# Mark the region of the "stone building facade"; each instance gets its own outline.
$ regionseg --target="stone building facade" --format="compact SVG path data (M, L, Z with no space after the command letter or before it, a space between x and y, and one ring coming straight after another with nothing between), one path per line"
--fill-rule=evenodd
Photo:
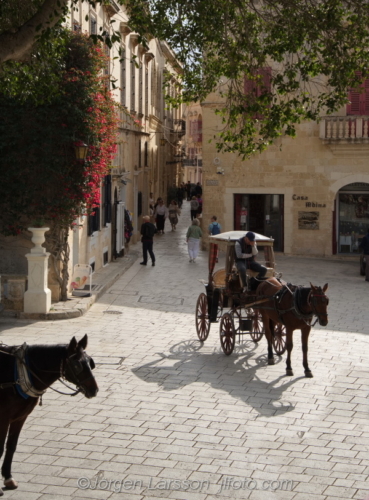
M148 49L139 43L139 36L129 27L129 19L123 7L113 0L93 6L80 0L71 8L67 24L72 30L93 34L100 34L111 29L111 21L115 20L114 29L119 29L121 36L121 52L118 45L103 48L109 57L105 70L106 84L121 107L119 114L119 138L118 149L110 174L103 179L101 186L101 203L93 216L79 218L69 236L70 254L69 267L70 281L73 281L73 272L76 265L90 265L93 272L107 265L114 259L118 259L129 251L129 243L139 240L142 216L148 214L150 193L156 198L160 196L166 197L169 187L179 183L181 176L181 165L178 158L179 143L185 132L182 107L175 109L165 104L165 94L174 95L181 90L179 86L181 67L169 45L154 38L150 40ZM24 234L17 237L0 237L0 273L3 277L2 298L10 306L13 301L18 311L23 307L19 294L27 288L27 261L25 256L32 247L31 234ZM59 300L60 288L53 275L50 261L49 284L54 302Z
M343 108L334 116L322 116L320 122L306 122L298 125L296 138L284 138L277 141L264 152L244 161L234 154L221 154L217 152L214 143L209 141L223 127L218 116L214 112L220 101L218 94L212 94L202 103L203 139L202 153L203 157L203 196L204 202L203 217L207 221L213 214L217 215L224 231L233 230L251 230L275 238L275 250L288 254L312 256L351 256L359 253L359 243L369 227L369 172L368 165L369 143L369 110L354 109L350 106Z

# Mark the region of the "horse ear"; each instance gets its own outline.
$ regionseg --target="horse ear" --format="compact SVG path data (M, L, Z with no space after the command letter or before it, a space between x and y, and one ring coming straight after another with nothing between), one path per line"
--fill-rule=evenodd
M314 290L316 290L316 288L310 281L311 288Z
M86 333L85 335L78 343L78 347L82 348L84 350L86 349L88 342L88 337Z
M323 288L323 292L325 293L327 291L328 287L328 283L326 283Z
M76 352L77 346L77 341L75 337L74 336L71 340L69 345L67 349L69 355L70 355Z

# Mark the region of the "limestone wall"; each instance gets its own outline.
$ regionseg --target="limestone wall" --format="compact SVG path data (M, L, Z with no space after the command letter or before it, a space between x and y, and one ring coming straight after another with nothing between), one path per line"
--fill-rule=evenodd
M217 154L214 142L208 143L214 134L220 130L222 125L214 112L214 105L208 104L203 105L203 181L204 219L209 220L212 215L217 215L224 231L233 229L234 207L233 195L238 193L259 194L284 194L284 253L323 256L332 255L332 241L334 201L339 189L348 184L355 182L369 183L369 173L367 159L369 152L369 144L346 141L343 148L337 147L339 141L329 144L319 139L319 124L315 122L302 123L297 129L297 137L280 139L266 151L243 162L236 154ZM319 211L319 229L314 230L298 229L298 211ZM225 173L216 174L220 169Z

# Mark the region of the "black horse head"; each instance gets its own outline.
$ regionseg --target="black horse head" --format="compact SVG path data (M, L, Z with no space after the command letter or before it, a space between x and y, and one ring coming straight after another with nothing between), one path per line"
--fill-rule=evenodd
M98 389L96 381L91 371L95 368L95 364L93 360L85 351L88 340L87 334L78 342L75 337L72 338L67 348L67 356L64 365L64 377L70 382L77 386L80 391L88 398L96 396Z

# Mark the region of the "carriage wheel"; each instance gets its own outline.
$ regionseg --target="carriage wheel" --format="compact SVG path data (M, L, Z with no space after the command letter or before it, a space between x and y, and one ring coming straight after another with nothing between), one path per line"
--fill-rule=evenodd
M208 304L207 297L205 293L201 293L198 298L196 306L196 329L199 340L203 342L207 339L209 334L210 328L210 321L208 311Z
M235 345L235 332L234 323L232 317L230 313L225 313L222 317L220 323L220 341L223 352L227 355L229 355L233 352Z
M259 310L250 308L249 310L248 308L248 319L252 319L252 330L250 334L253 341L258 343L261 339L264 333L264 327L260 311Z
M274 334L272 338L273 345L275 353L278 355L283 355L286 350L286 326L280 323L276 323L274 327Z
M242 317L241 308L237 308L232 310L232 316L234 327L235 333L237 334L241 333L241 323Z

